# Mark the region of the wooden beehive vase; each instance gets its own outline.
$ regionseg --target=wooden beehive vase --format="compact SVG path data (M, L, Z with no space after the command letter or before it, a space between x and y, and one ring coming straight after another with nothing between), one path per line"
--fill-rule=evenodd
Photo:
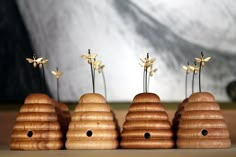
M99 94L86 94L81 97L78 104L75 108L69 127L67 134L66 148L69 149L114 149L118 148L119 144L118 140L119 132L118 125L114 115L110 107L106 102L104 97Z
M120 144L121 148L134 149L141 148L145 149L162 148L172 148L174 145L173 137L173 133L171 129L171 125L169 121L168 116L163 106L160 102L159 96L153 93L142 93L135 96L133 102L130 107L126 116L126 119L123 125L123 129L121 135L121 142Z
M62 134L61 129L56 112L54 105L53 106L52 101L46 94L30 94L25 100L24 105L22 105L20 111L17 115L15 124L12 131L11 138L10 149L15 150L54 150L63 148Z
M211 94L206 92L200 93L195 93L190 96L182 114L178 128L177 137L177 147L180 148L228 148L232 145L229 137L229 132L225 121L222 113L219 106L215 101L215 97Z

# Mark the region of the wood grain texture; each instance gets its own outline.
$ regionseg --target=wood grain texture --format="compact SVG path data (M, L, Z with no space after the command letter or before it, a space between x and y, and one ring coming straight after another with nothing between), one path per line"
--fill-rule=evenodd
M89 93L81 96L78 104L75 108L74 112L72 115L72 119L69 125L69 129L67 133L66 149L114 149L118 148L119 144L118 139L119 135L118 122L117 122L114 114L111 110L110 105L106 104L105 99L102 95L98 94L93 94Z
M160 102L160 97L153 93L140 93L135 96L131 105L130 106L123 125L123 129L121 133L121 140L120 144L121 148L130 149L137 149L141 148L145 149L162 148L172 148L174 145L173 134L169 120L168 116L163 106Z
M124 130L121 135L122 140L125 139L143 139L145 135L145 133L149 133L151 138L154 139L171 139L173 136L173 132L169 129L139 129L137 130Z
M24 102L24 104L52 104L52 100L51 99L48 95L40 93L36 93L28 95Z
M215 102L215 98L211 93L207 92L200 92L202 93L198 92L196 93L194 93L190 96L188 101L191 102Z
M173 129L175 129L175 134L177 131L177 141L176 143L178 148L228 148L231 146L230 135L225 121L222 113L219 106L215 101L215 99L213 95L204 91L203 93L195 93L190 96L188 103L184 106L184 110L182 114L178 120L173 125Z
M141 93L139 94L138 94L134 97L133 102L134 103L148 103L146 102L152 103L156 103L160 102L160 100L159 96L154 93Z
M70 139L66 141L66 148L69 149L75 150L80 149L114 149L118 148L119 144L120 143L116 140L102 140L104 141L99 140L99 139L95 141L96 140L84 140Z
M202 148L200 149L204 148L208 149L213 148L217 149L222 148L229 148L231 147L231 143L229 138L208 138L204 139L200 138L191 139L191 140L188 138L182 138L182 139L177 141L177 144L178 148L195 148L197 149Z
M174 141L170 139L147 139L149 140L145 139L125 139L121 141L120 146L121 148L126 149L150 149L163 148L161 149L166 148L166 149L169 148L173 148L174 146Z
M168 116L166 112L160 111L153 112L151 111L152 112L148 111L150 112L145 111L141 111L139 112L128 112L127 116L126 114L126 119L127 121L136 120L168 120Z
M19 113L17 114L16 119L11 136L10 149L15 150L54 150L63 148L64 144L63 140L63 133L61 129L61 125L59 121L59 113L60 109L56 107L53 100L44 94L36 93L38 94L30 94L25 100L25 104L21 108Z

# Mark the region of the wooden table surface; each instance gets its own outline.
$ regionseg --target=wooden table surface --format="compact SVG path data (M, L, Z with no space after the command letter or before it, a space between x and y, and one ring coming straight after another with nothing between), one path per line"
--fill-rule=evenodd
M0 156L3 157L9 157L13 156L22 157L96 157L100 156L105 157L155 157L235 157L236 155L236 145L233 145L231 148L227 149L149 149L151 150L143 149L132 149L126 150L128 149L106 150L67 150L45 151L12 151L10 150L6 147L0 147Z

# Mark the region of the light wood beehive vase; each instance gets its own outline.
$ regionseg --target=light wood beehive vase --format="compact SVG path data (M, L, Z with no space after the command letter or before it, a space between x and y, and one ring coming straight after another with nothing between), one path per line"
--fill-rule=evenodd
M135 96L133 102L130 107L126 116L126 119L123 125L123 129L121 135L121 142L120 144L121 148L134 149L141 148L145 149L164 148L172 148L174 145L173 137L173 133L171 129L171 125L169 121L168 116L163 106L160 102L159 96L153 93L142 93Z
M228 148L232 145L229 136L229 132L225 121L222 113L219 106L215 101L215 97L211 94L206 92L200 93L195 93L190 96L187 103L184 108L184 110L181 116L179 126L178 124L177 139L177 147L180 148Z
M106 103L105 99L102 95L94 93L96 94L86 94L81 96L79 103L75 108L69 127L67 134L66 148L69 149L114 149L118 148L119 144L118 140L119 132L118 124L112 111L111 110L110 106Z
M10 149L15 150L55 150L63 148L64 144L62 140L63 135L61 131L60 123L59 123L55 107L52 102L52 101L47 95L43 94L31 94L26 98L24 103L21 108L19 113L17 115L15 124L12 131L11 138Z

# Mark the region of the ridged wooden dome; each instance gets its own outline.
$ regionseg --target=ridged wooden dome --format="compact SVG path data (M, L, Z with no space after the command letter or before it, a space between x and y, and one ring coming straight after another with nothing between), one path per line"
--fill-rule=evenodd
M229 137L229 132L222 113L219 106L215 101L215 97L211 94L206 92L200 93L195 93L190 96L182 114L178 128L177 137L177 147L180 148L228 148L232 145Z
M59 149L63 148L62 134L60 125L55 108L52 104L52 100L48 96L44 94L30 94L25 100L24 104L21 108L19 113L17 115L15 124L12 131L11 138L10 149L15 150L52 150Z
M99 94L86 94L80 97L79 104L75 108L74 112L72 115L72 119L69 125L69 129L67 133L67 137L66 146L67 149L114 149L118 148L119 144L118 140L119 132L118 126L114 115L110 107L106 102L104 97Z
M133 102L130 107L126 116L126 119L123 125L123 129L121 135L121 142L120 144L121 148L171 148L174 146L173 135L170 123L168 119L168 116L163 106L160 102L160 98L156 94L152 93L142 93L135 96Z

